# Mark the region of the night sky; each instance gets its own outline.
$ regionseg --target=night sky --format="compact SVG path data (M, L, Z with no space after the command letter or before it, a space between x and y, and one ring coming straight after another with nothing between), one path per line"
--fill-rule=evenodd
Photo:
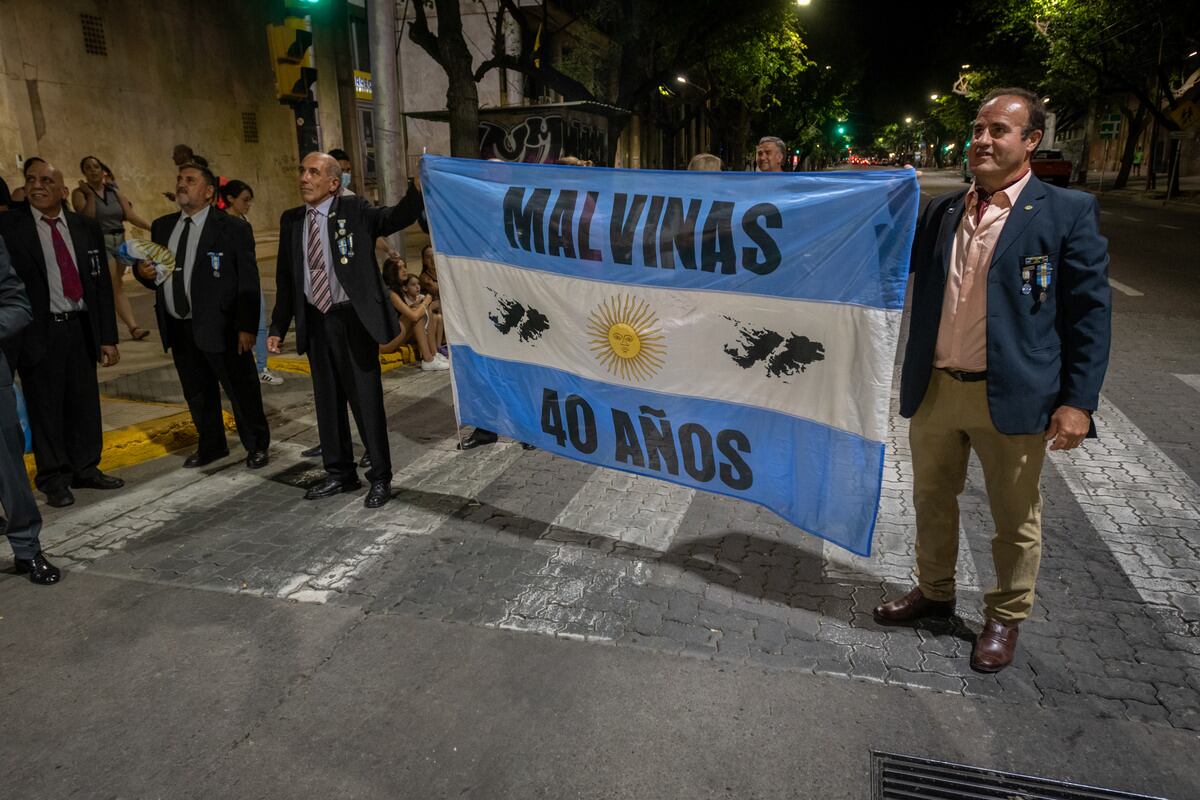
M857 138L877 127L901 120L907 115L921 116L928 108L930 93L948 94L963 64L972 62L972 55L985 49L986 31L966 21L969 0L954 3L917 0L901 3L871 2L867 0L812 0L811 6L795 9L805 28L811 56L823 65L828 63L838 70L849 70L860 78L850 105L852 113L850 120Z

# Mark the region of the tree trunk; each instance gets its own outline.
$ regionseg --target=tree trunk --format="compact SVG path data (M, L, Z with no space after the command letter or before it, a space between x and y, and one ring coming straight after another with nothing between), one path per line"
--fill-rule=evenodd
M449 112L451 156L479 159L479 111L478 91L472 68L472 57L463 35L459 0L435 0L438 17L438 49L442 57L440 61L448 76L447 107Z
M1120 168L1112 189L1122 189L1126 187L1131 169L1133 160L1146 116L1146 110L1140 103L1135 113L1130 114L1126 108L1122 109L1127 121L1127 136Z

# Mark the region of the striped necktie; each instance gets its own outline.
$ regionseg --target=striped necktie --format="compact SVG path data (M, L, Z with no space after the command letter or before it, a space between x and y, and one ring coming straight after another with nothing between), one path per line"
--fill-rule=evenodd
M320 232L319 212L315 209L310 209L308 217L307 253L310 274L310 294L312 304L323 313L327 313L332 305L331 292Z

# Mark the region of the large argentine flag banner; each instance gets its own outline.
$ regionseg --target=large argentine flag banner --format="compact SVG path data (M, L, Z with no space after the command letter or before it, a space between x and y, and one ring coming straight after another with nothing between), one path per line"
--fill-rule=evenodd
M913 171L800 174L675 172L519 164L425 156L422 174L453 368L453 386L459 419L582 461L658 478L763 504L802 529L861 555L869 554L879 501L893 368L918 202L918 185Z

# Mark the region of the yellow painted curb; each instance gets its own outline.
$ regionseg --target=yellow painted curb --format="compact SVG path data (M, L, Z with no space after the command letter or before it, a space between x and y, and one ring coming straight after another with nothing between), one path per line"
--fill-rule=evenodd
M104 433L104 444L99 468L103 471L109 471L142 463L190 446L196 442L198 437L189 413L183 411ZM32 484L36 466L33 453L25 454L26 470ZM231 432L237 430L231 412L222 411L225 429Z
M299 356L270 356L268 360L268 368L272 370L286 373L311 375L310 365L307 357ZM404 365L415 363L416 359L414 349L409 345L402 345L395 354L380 354L379 359L382 373Z

